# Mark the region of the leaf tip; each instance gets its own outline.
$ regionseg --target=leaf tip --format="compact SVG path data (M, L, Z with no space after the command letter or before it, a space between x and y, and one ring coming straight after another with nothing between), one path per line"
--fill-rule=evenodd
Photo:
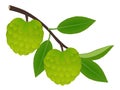
M103 82L108 83L108 81L106 77Z
M98 82L108 83L108 81L106 77L104 79L103 77L103 81L101 78L101 80L97 80L91 79Z
M97 21L93 19L92 20L94 24L95 22Z
M108 83L108 81L106 76L105 73L103 77L101 81L100 79L100 82Z
M108 48L109 46L109 50L110 50L115 46L113 45L109 45Z
M39 75L35 74L35 78Z
M108 80L104 81L107 83L108 83Z
M110 45L111 48L115 46L114 45Z

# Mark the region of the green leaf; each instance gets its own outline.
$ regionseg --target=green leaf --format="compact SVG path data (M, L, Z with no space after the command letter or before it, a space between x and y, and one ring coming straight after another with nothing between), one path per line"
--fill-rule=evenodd
M106 46L101 48L88 53L82 54L80 54L80 56L82 59L83 60L95 60L99 59L104 56L110 51L113 46L114 45L108 45L110 46Z
M57 28L60 32L67 34L72 34L79 33L85 30L95 22L95 20L85 17L79 16L74 16L76 17L72 17L65 20L60 23Z
M43 61L48 51L52 49L52 45L50 41L51 40L45 40L47 41L43 42L37 50L34 57L34 63L33 61L34 69L35 77L37 77L44 69L44 65Z
M82 60L82 67L81 71L87 78L97 81L104 82L108 82L106 77L103 71L100 67L99 65L94 62L90 60Z

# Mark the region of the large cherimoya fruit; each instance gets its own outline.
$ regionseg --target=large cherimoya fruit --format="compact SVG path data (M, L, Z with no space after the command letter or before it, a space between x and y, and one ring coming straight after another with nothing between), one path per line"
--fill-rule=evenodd
M6 36L7 38L7 42L8 44L14 52L19 54L22 55L26 55L32 52L39 47L41 42L42 42L43 38L43 33L44 35L43 28L40 22L36 20L33 20L29 22L25 22L23 19L19 18L17 18L13 19L9 24L8 23Z
M72 81L79 75L81 68L81 59L79 53L73 48L67 48L67 50L62 52L56 49L53 49L48 52L44 60L44 66L47 76L53 81L57 84L62 84L60 85L68 84Z

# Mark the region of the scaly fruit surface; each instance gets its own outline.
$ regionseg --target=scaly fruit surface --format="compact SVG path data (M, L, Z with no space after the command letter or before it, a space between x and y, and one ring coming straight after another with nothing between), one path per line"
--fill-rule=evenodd
M33 20L29 22L25 22L23 19L19 18L17 18L13 19L9 24L8 23L6 36L7 38L7 42L8 44L14 52L19 54L22 55L26 55L32 52L39 47L41 42L42 42L43 38L43 34L44 34L42 26L40 22L36 20Z
M72 81L79 75L81 67L81 59L78 52L73 48L68 48L67 50L62 52L56 49L53 49L48 52L44 60L44 66L47 76L53 81L57 84L62 84L60 85L68 84Z

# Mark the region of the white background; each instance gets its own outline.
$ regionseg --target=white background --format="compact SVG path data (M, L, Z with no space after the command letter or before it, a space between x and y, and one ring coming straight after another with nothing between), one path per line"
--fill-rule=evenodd
M120 5L119 0L1 0L0 3L0 90L119 90L120 88L119 84L120 80L120 26ZM33 60L34 54L35 52L27 56L20 56L14 53L7 44L6 41L6 27L7 25L13 18L18 17L24 18L24 15L14 12L8 10L8 5L14 5L18 7L22 8L30 12L40 19L51 28L56 27L59 23L60 22L65 19L74 16L83 16L91 18L96 20L96 22L89 28L85 31L79 34L70 35L62 34L61 33L57 31L53 31L62 42L67 45L67 46L76 48L80 53L86 53L104 46L110 45L114 45L113 49L104 57L96 62L101 66L105 73L109 82L105 83L93 81L80 74L71 84L63 86L54 84L46 75L44 71L40 76L39 75L36 79L34 76L33 65ZM56 42L52 37L51 40L54 46L54 48L60 49L59 45ZM48 31L47 33L45 29L45 35L44 40L46 40L48 36Z

